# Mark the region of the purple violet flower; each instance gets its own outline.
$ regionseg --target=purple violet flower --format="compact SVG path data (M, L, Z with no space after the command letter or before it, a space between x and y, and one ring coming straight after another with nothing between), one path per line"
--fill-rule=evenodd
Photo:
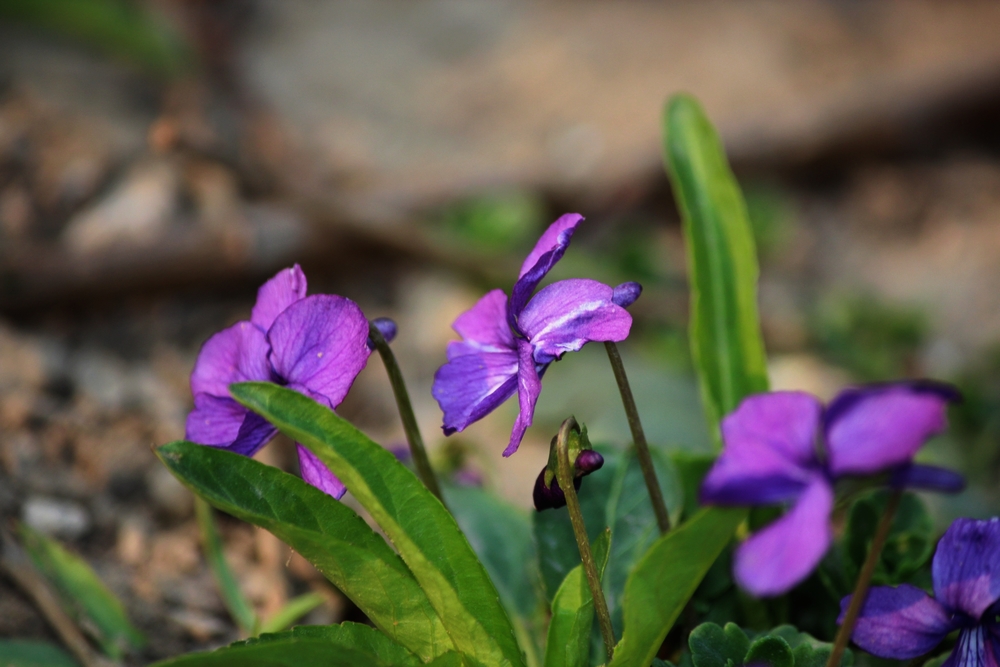
M584 218L578 214L564 214L546 230L524 262L510 299L499 289L489 292L454 322L453 327L463 340L449 343L447 351L448 362L435 373L433 392L444 414L443 427L445 435L460 431L489 413L513 395L518 394L520 411L503 455L509 456L516 451L528 426L532 423L535 404L541 391L541 378L548 366L569 351L577 351L590 341L622 341L628 336L632 319L625 308L638 298L641 288L637 283L626 283L615 288L590 279L573 279L558 281L533 294L540 282L563 255L577 226Z
M347 298L330 295L306 295L306 278L299 265L278 273L261 287L249 321L242 321L212 336L202 347L190 377L195 408L187 417L185 439L198 443L252 456L278 433L275 427L231 398L228 389L231 383L247 381L269 381L291 388L333 409L343 400L357 375L365 366L371 351L368 346L369 324L359 307ZM338 499L344 495L345 487L308 449L297 443L301 474L307 482Z
M741 586L758 597L781 594L805 578L821 560L833 539L829 519L834 503L834 482L841 477L890 472L890 484L953 492L961 489L965 481L952 471L912 463L912 458L927 439L945 429L947 404L959 398L955 388L941 383L923 381L873 385L842 391L825 410L816 398L804 392L782 391L749 396L720 423L725 448L702 483L701 498L705 504L758 505L792 503L791 509L782 517L750 537L735 551L734 576Z
M1000 519L981 521L961 518L955 521L940 540L932 564L934 598L915 586L904 584L898 587L880 586L870 590L857 620L852 639L862 649L881 658L908 660L921 656L934 648L952 631L960 630L956 647L942 667L961 667L968 666L995 667L1000 664ZM841 621L852 596L848 596L841 601Z

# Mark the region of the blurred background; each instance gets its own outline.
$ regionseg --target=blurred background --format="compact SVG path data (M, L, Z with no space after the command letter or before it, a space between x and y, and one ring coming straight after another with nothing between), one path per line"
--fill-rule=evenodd
M181 437L191 398L186 382L200 345L212 333L248 315L260 283L284 266L301 262L313 291L354 298L369 317L392 316L401 331L394 345L436 465L469 474L525 509L552 434L570 413L587 424L595 441L625 444L629 433L604 351L594 345L550 368L534 425L516 456L500 458L517 407L512 404L447 440L430 389L456 317L491 287L510 289L524 255L547 224L568 210L588 217L553 276L643 283L633 334L621 347L650 440L664 447L709 451L686 341L687 287L680 224L661 164L659 114L667 94L693 92L717 124L748 200L762 264L760 301L774 387L806 389L827 399L848 383L930 375L960 384L967 401L951 413L952 429L924 452L926 460L965 470L971 490L953 499L929 498L937 521L994 514L1000 496L1000 3L984 1L740 0L665 1L523 0L0 0L0 521L21 520L88 558L150 640L139 662L236 638L201 555L191 496L156 462L150 448ZM294 594L319 589L328 599L306 621L333 622L358 615L306 562L262 531L222 518L227 555L264 616ZM381 363L374 355L339 412L388 447L405 443ZM41 616L11 582L0 577L0 637L54 638ZM294 472L292 443L278 441L261 456Z

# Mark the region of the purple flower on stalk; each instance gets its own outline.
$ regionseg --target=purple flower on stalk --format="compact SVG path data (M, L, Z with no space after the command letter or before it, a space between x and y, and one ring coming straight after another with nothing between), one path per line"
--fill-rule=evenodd
M333 409L343 400L357 375L364 367L371 352L368 344L369 324L359 307L347 298L330 295L306 295L306 279L299 265L278 273L261 287L249 321L242 321L212 336L201 349L190 377L195 409L187 416L186 440L252 456L278 433L275 427L231 398L228 389L231 383L247 381L270 381L297 391ZM301 474L307 482L338 499L344 495L345 487L308 449L297 443Z
M592 341L622 341L628 336L632 319L625 308L638 298L641 288L637 283L626 283L615 288L590 279L573 279L558 281L534 293L540 282L563 255L577 226L584 218L578 214L564 214L546 230L524 262L510 298L498 289L488 293L454 322L453 327L463 340L449 343L447 351L448 362L435 373L433 393L444 413L443 428L445 435L460 431L492 411L517 392L520 409L504 457L516 451L528 426L532 423L535 404L541 391L541 377L552 362Z
M782 594L806 577L821 560L833 539L829 520L834 502L834 482L841 477L890 472L890 484L899 487L913 487L953 492L961 489L965 481L952 471L912 463L914 456L927 439L945 429L947 404L958 399L957 391L947 384L924 381L875 385L845 390L824 409L817 398L802 392L774 392L750 396L721 422L724 449L700 488L702 501L709 504L746 505L793 504L787 514L747 539L734 554L734 573L738 584L759 597Z
M870 590L857 620L852 639L862 649L882 658L909 660L929 652L954 630L960 630L956 647L942 667L997 667L1000 663L1000 519L987 520L957 519L939 541L932 565L934 597L907 583L897 587L876 587ZM852 595L841 601L841 622Z

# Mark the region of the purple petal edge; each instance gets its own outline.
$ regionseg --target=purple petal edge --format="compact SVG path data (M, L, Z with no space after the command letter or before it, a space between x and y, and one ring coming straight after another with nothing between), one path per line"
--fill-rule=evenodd
M919 464L908 464L894 470L890 476L889 485L895 488L905 488L936 491L946 493L957 493L965 489L966 481L963 475L948 469L939 467Z
M939 541L932 563L932 575L936 598L951 609L960 611L975 620L979 620L987 609L1000 600L1000 519L996 518L985 521L962 518L955 520Z
M882 586L873 588L869 591L852 635L853 641L864 650L882 658L907 660L921 656L934 648L957 626L946 608L919 588L908 584L904 584L896 588ZM853 596L846 596L841 603L841 613L837 623L842 624L844 615Z

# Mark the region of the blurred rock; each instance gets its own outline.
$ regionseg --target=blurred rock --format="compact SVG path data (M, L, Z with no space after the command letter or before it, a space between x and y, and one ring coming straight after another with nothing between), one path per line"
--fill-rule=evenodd
M215 616L204 612L192 609L184 609L169 613L170 619L182 627L195 640L203 642L227 632L229 628L228 624L223 622Z
M194 501L191 492L185 487L162 465L158 463L147 472L147 479L150 495L156 508L167 515L176 518L185 518L192 514Z
M90 516L83 506L73 501L40 496L32 496L27 499L22 508L22 521L32 528L46 535L72 540L81 537L89 528L91 524Z
M175 164L167 159L152 159L137 163L111 192L93 206L71 219L63 233L64 243L76 254L90 254L118 246L137 248L149 248L165 234L177 210L178 200L179 176Z

